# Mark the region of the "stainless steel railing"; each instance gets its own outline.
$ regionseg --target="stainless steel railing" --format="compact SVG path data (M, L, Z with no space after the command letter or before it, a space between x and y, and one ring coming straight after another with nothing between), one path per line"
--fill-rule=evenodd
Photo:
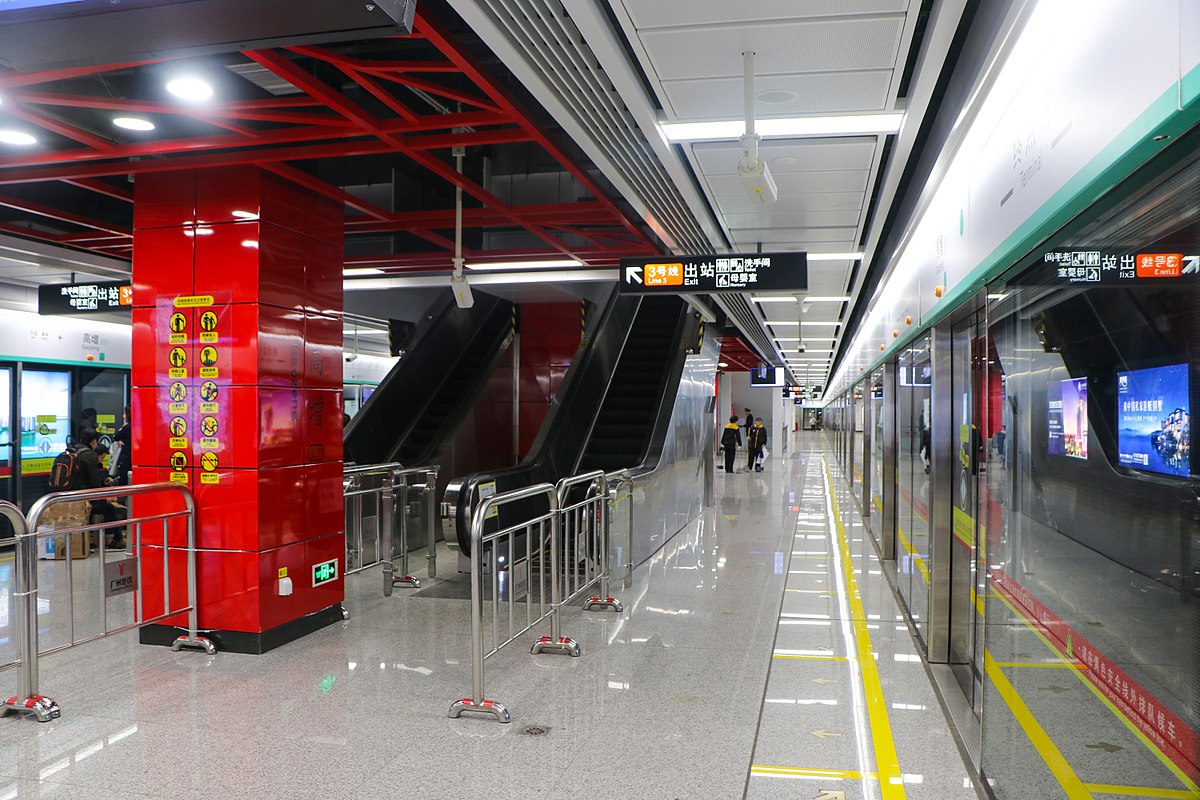
M531 647L531 653L558 653L576 657L581 654L578 644L560 632L561 592L561 562L559 548L561 515L556 487L546 483L487 497L474 509L471 528L471 604L472 616L471 659L473 674L472 696L458 700L450 707L449 716L455 719L465 712L492 714L501 723L510 722L510 714L502 704L486 698L484 682L484 661L544 620L550 619L550 634L539 638ZM544 496L548 507L547 512L516 525L489 533L484 532L487 520L493 517L495 511L506 504ZM524 625L517 613L517 605L524 599ZM490 588L490 608L485 605L484 592ZM485 625L484 616L490 610L490 625Z
M389 597L396 585L420 588L420 581L409 573L409 518L414 516L420 519L425 532L427 548L426 558L429 577L436 577L436 492L439 466L407 468L397 463L345 467L343 485L346 504L346 574L354 574L383 563L384 594ZM368 555L367 546L370 542L369 526L373 526L373 551ZM400 575L396 576L395 563L399 547Z
M609 595L610 501L607 474L600 469L560 480L556 487L560 511L564 545L562 570L564 582L562 603L570 604L594 587L599 591L584 602L584 609L608 609L620 613L623 609L620 601ZM586 486L584 499L567 505L571 489L578 486Z
M216 649L212 641L198 634L195 503L188 487L174 483L157 483L112 488L52 493L39 499L24 517L12 504L0 503L0 511L14 527L15 569L20 674L18 694L0 705L0 713L27 713L43 723L62 714L56 701L39 693L39 659L43 656L115 634L187 614L187 632L176 639L171 649L196 648L215 655ZM40 649L38 623L39 575L38 542L50 538L61 541L66 550L62 562L67 590L68 641L44 650ZM74 565L77 539L94 531L98 531L99 557L95 562L99 575L98 596L101 619L99 633L80 637L76 633ZM52 528L41 524L53 509L69 504L88 509L91 502L160 494L177 494L182 500L183 509L100 523L89 522L86 511L81 515L60 517ZM149 546L160 551L163 571L162 611L147 618L144 607L143 572L144 525L161 523L161 543L156 541ZM187 601L185 606L171 608L171 552L185 553ZM106 559L105 532L124 528L131 530L131 557L114 561ZM135 593L131 623L109 626L108 599L130 591ZM186 528L186 548L171 545L171 520L182 520ZM109 572L114 569L120 574L110 586Z

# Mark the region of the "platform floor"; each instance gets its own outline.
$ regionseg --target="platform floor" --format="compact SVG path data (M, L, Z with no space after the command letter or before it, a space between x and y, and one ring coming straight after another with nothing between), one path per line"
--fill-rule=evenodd
M966 800L977 796L904 620L821 437L801 436L789 458L772 458L763 473L717 474L718 504L636 571L631 589L617 587L624 613L566 611L562 631L580 641L583 657L530 656L526 647L508 647L487 662L487 696L508 706L514 720L505 726L483 717L446 718L451 701L470 693L469 602L400 590L385 599L377 569L346 579L350 619L261 657L183 652L139 645L131 632L49 656L42 661L42 688L63 706L63 718L43 725L21 718L0 719L0 798L428 798L572 796L595 798L689 798L881 797L881 779L913 799ZM52 597L46 599L46 636L63 635ZM3 610L0 629L12 633L10 585ZM12 694L17 676L0 672L0 691ZM451 575L454 561L447 553L439 560L442 574ZM11 562L0 562L0 582L11 582Z

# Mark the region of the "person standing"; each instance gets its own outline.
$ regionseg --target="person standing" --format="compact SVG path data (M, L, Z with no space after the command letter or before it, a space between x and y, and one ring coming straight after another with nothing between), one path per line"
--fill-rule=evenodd
M123 410L123 424L114 436L115 452L110 460L108 485L122 486L129 485L132 466L131 413L130 406L125 406Z
M745 408L744 411L746 416L745 421L746 436L749 437L750 431L754 424L755 420L754 416L749 408Z
M721 439L721 444L724 450L724 463L725 471L731 474L735 472L735 459L737 450L741 445L741 436L737 414L729 417L729 423L724 427Z
M755 421L747 436L748 468L761 473L764 469L759 462L763 457L767 442L767 431L761 418Z
M99 442L99 436L95 428L84 428L80 432L76 446L76 465L71 477L70 490L81 490L103 488L107 478L101 466L102 446ZM118 510L108 499L91 501L91 511L93 515L98 515L104 523L116 521L119 517ZM121 548L125 546L123 535L119 529L114 534L110 547Z

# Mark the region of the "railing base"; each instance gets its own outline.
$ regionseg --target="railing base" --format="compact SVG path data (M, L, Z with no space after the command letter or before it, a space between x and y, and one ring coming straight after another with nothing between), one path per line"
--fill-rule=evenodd
M542 636L531 646L531 654L547 653L568 655L572 657L580 657L581 649L576 641L568 637L560 637L556 640L548 636Z
M585 610L607 610L619 613L623 612L623 606L621 602L615 598L611 597L602 597L598 595L590 598L582 605Z
M419 579L411 575L404 575L406 576L394 578L392 582L392 586L404 586L412 588L421 588L421 583Z
M61 716L61 710L56 701L50 698L40 695L36 695L21 702L16 696L6 699L0 709L3 716L12 713L26 714L32 716L39 722L48 722Z
M453 703L449 711L448 716L453 719L457 719L464 713L471 713L492 714L499 723L508 723L512 720L505 706L492 700L484 700L479 703L475 703L472 698L464 698Z
M201 636L192 637L184 635L177 638L171 645L171 649L177 652L185 648L204 650L209 655L214 655L218 652L215 644L208 638Z

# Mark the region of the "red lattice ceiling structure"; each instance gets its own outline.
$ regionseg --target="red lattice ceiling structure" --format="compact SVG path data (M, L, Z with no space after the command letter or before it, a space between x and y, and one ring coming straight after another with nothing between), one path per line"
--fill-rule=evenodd
M758 354L747 346L739 334L725 334L720 337L721 347L719 361L728 365L720 369L729 372L747 372L759 366L763 360Z
M204 63L236 91L211 105L191 106L165 99L160 78L175 61L148 61L30 73L0 73L0 124L6 116L39 137L37 147L0 149L0 208L7 209L0 231L122 258L132 255L132 188L127 177L154 171L253 163L346 204L348 244L357 236L407 234L426 246L347 257L347 267L370 267L389 272L449 270L453 247L454 207L390 211L317 176L312 164L386 154L404 156L426 180L461 186L470 206L463 211L463 229L515 231L519 245L464 251L467 260L480 264L508 260L575 259L590 267L615 266L621 256L655 254L660 248L635 218L616 203L443 24L418 11L413 35L345 45L299 46L185 60ZM538 156L568 173L587 196L574 202L518 204L499 198L477 181L454 170L451 148L498 148L513 145L540 149ZM223 70L230 60L250 61L290 85L287 96L277 96ZM151 116L159 128L148 135L112 129L111 116Z

